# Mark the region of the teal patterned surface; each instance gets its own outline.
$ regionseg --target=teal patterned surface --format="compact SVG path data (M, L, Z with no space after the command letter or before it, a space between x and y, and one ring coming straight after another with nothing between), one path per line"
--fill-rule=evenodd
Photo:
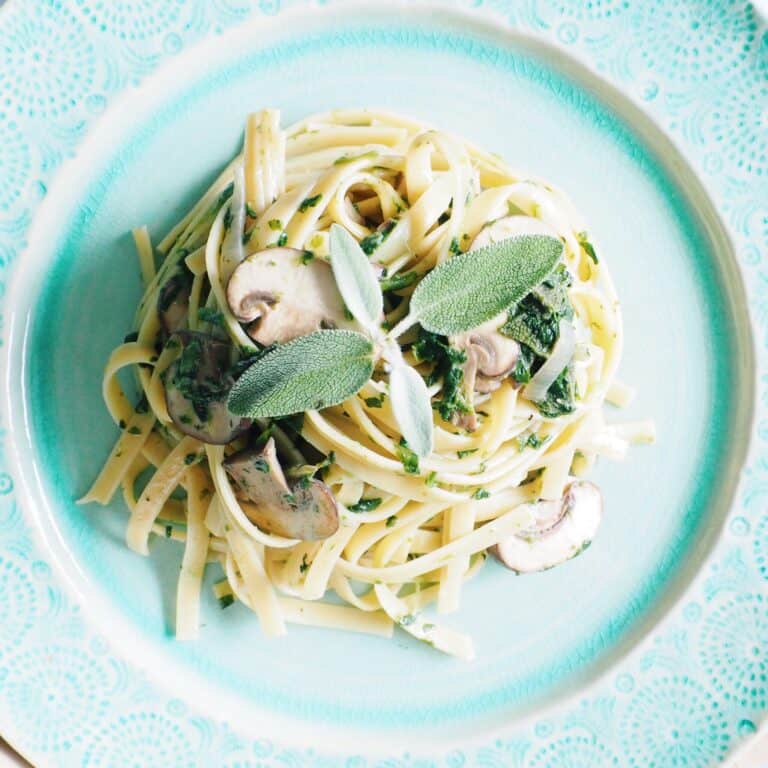
M749 293L759 347L760 407L755 423L755 446L743 475L740 495L723 537L704 570L670 620L650 636L639 654L582 698L484 744L425 756L398 752L380 761L357 754L326 754L238 732L162 692L93 633L36 546L0 453L0 725L20 748L46 765L119 766L132 754L140 766L332 766L392 768L488 766L523 768L601 768L611 766L704 768L723 760L736 744L753 733L768 708L768 444L768 262L768 35L752 5L738 0L588 0L584 2L561 0L488 1L461 6L474 13L498 19L578 56L644 106L676 142L699 173L732 229ZM0 303L15 263L24 249L27 229L53 175L120 91L139 82L178 52L255 14L272 15L295 3L242 0L114 0L11 0L0 11Z

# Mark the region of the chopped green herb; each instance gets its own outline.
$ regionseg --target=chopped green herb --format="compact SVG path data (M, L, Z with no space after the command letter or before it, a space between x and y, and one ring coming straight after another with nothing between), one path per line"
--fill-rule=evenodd
M123 343L127 343L136 342L138 339L138 331L133 331L127 334L126 334L123 340Z
M454 255L458 255L462 252L458 240L455 236L451 241L449 248L449 252Z
M385 394L381 394L375 397L369 397L364 399L365 404L370 408L382 408L385 398Z
M371 498L361 499L354 504L348 507L348 511L355 513L366 512L374 510L378 508L382 502L382 498L377 497L375 498Z
M254 233L254 229L252 229L247 231L243 233L242 241L243 245L245 245L249 243Z
M412 271L407 273L398 274L382 279L379 284L382 292L394 291L401 290L411 285L417 280L418 276L416 272Z
M540 447L544 442L537 434L533 433L528 435L523 434L518 436L516 439L518 445L518 449L521 451L528 447L535 449Z
M392 527L396 524L397 520L398 519L396 515L389 516L386 520L385 526L388 528Z
M306 198L302 201L298 209L299 213L304 213L309 209L315 207L320 201L322 197L322 194L317 194L317 195Z
M198 321L223 326L224 324L224 317L222 313L209 307L200 307L197 313Z
M461 350L450 346L446 337L434 334L420 327L418 338L412 348L417 360L436 364L426 379L427 386L431 386L441 379L443 383L440 397L432 403L444 420L449 421L457 413L468 413L472 410L466 400L463 388L463 368L467 355Z
M277 241L277 245L278 247L282 247L286 245L288 238L287 234L286 232L282 232L279 237Z
M253 465L255 470L262 473L269 473L270 469L268 464L265 459L260 458L255 461Z
M381 225L377 230L360 241L360 246L364 253L369 256L383 243L394 228L397 222L394 218Z
M435 487L437 480L437 471L431 471L425 479L425 485L428 487Z
M131 426L128 430L128 433L132 435L140 435L142 430L138 427L134 425L135 426Z
M253 219L257 219L258 217L258 213L252 207L249 203L246 203L246 212L249 217Z
M407 614L400 617L398 621L399 625L405 627L412 625L416 622L416 616L412 614Z
M166 525L165 528L165 537L168 539L172 538L173 530L173 529L172 525Z
M480 500L489 498L490 493L487 489L479 488L472 494L472 498Z
M198 456L197 454L193 453L187 453L184 459L184 463L188 466L192 464L197 460Z
M226 209L223 221L224 229L227 230L230 228L233 219L233 215L231 206Z
M273 231L280 231L283 227L282 223L280 219L271 219L268 223L269 229Z
M304 553L302 558L302 562L299 567L302 574L306 572L309 568L311 564L307 562L307 553Z
M545 417L553 418L570 413L574 410L575 384L571 366L567 366L549 388L544 400L536 403L539 410Z
M310 250L303 250L303 251L300 257L300 262L302 265L306 265L312 262L315 258L315 254Z
M135 412L141 414L148 412L148 403L145 396L142 395L135 407Z
M458 450L457 452L457 456L460 460L468 456L477 452L478 451L477 447L472 449Z
M397 456L403 465L406 473L411 474L419 474L419 462L418 455L408 447L404 439L401 439L396 449Z
M122 430L124 430L125 429L127 425L125 421L126 420L120 419L118 423L119 428Z
M221 609L225 609L234 603L234 596L231 594L225 594L218 598L218 601Z
M580 245L594 264L598 264L599 261L593 246L588 239L587 231L583 231L577 234L577 239Z

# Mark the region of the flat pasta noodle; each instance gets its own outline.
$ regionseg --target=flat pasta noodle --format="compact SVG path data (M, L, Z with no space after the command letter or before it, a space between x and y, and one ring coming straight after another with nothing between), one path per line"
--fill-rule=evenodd
M237 599L256 614L265 634L280 635L293 623L390 637L396 626L440 651L468 661L475 656L471 638L438 625L423 614L433 606L442 614L459 609L463 584L483 567L488 549L515 536L529 536L538 524L541 505L560 503L574 481L589 471L599 455L622 459L630 444L654 440L653 422L607 424L602 412L606 401L622 407L631 401L633 389L614 378L622 350L622 323L618 301L606 267L586 240L585 227L567 197L549 184L509 168L503 160L462 139L403 116L377 110L338 110L312 115L282 130L278 110L267 109L247 117L242 150L219 174L201 198L154 248L146 226L133 230L145 290L135 315L134 337L114 349L102 379L105 404L122 433L93 485L80 501L108 504L119 489L130 512L126 534L128 546L146 556L152 535L183 545L177 590L176 635L188 640L198 636L203 575L208 567L223 568L224 576L213 589L223 603ZM359 392L335 407L306 411L300 425L257 419L246 436L234 432L227 445L202 443L169 415L167 378L180 353L172 331L212 334L241 360L261 349L227 302L228 279L241 262L274 247L294 248L305 254L304 263L328 259L330 226L340 224L360 243L380 277L394 286L385 296L384 319L389 329L406 318L410 296L421 278L452 255L471 250L475 240L510 237L519 223L556 235L564 244L561 265L569 277L565 290L576 342L559 395L568 402L531 403L524 396L525 371L507 370L485 389L459 390L471 402L441 415L440 403L451 396L445 374L430 377L433 360L420 358L414 328L400 338L404 360L426 378L434 409L433 453L417 459L405 449L384 376L378 370ZM260 506L247 499L226 468L227 457L257 440L260 446L271 436L290 482L309 475L326 483L340 516L338 530L320 540L300 540L258 526ZM175 330L166 328L155 308L172 278L190 287ZM555 311L546 302L563 300L556 286L536 295L544 314ZM117 374L127 368L135 373L135 393L126 393ZM527 348L518 335L518 366Z

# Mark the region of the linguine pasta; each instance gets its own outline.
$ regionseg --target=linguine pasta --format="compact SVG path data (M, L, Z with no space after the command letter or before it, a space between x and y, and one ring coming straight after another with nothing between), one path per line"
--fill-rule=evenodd
M198 635L201 582L207 566L222 569L214 592L223 605L236 599L255 612L264 633L280 636L291 622L390 637L395 625L444 652L466 659L473 657L472 639L422 615L429 605L442 614L458 609L463 582L482 568L490 550L510 569L523 573L551 567L581 552L594 535L602 507L597 489L583 480L599 455L622 459L630 443L653 440L652 423L607 425L604 404L627 405L632 391L614 378L622 348L621 314L613 285L568 198L548 184L513 171L497 156L411 119L374 110L346 110L314 115L282 130L275 110L264 110L248 117L243 148L186 216L153 248L146 227L133 232L145 287L131 336L111 353L104 375L102 395L121 435L84 501L108 504L120 489L130 513L126 531L127 546L146 556L152 537L169 538L184 547L177 591L176 634L183 639ZM557 269L520 302L477 329L447 337L413 325L396 338L402 360L425 380L434 419L432 451L420 457L405 443L387 377L391 367L386 356L377 358L373 373L358 391L337 404L292 416L244 418L226 412L226 389L260 354L317 328L360 328L336 294L328 266L333 224L361 243L383 292L382 329L394 329L407 317L410 298L422 278L453 257L517 237L545 236L563 243ZM227 364L207 371L208 399L187 422L179 404L189 405L179 381L199 383L208 362L229 356ZM280 475L285 498L269 501L242 478L250 468ZM306 513L300 493L314 493L327 517L301 519L298 539L269 515L282 504L292 526ZM280 271L283 286L268 293L258 277L268 265ZM135 372L138 397L125 393L117 378L123 367ZM184 354L201 345L206 353L181 377ZM224 418L222 434L211 440L213 418ZM232 301L241 282L245 285L242 304Z

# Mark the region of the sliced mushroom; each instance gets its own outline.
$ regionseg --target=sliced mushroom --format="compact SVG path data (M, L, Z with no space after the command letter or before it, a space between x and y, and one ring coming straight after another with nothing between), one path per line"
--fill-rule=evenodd
M525 573L547 570L578 555L588 547L597 532L602 516L602 496L597 486L589 482L573 481L560 501L541 501L536 503L536 522L531 527L491 547L489 551L506 567L518 573Z
M475 329L451 338L451 345L465 351L467 359L464 368L463 384L465 399L471 403L475 392L488 393L498 389L502 381L515 367L519 354L519 346L517 342L501 334L498 329L506 320L506 313L503 313ZM454 421L457 425L470 431L476 430L477 420L474 411L456 414Z
M469 404L473 402L475 393L487 394L499 388L504 378L510 374L516 365L520 350L517 342L503 335L497 330L507 321L507 313L503 312L478 328L450 339L451 345L465 351L467 358L464 369L463 385L465 398ZM470 251L513 237L529 234L540 234L558 237L557 233L548 225L532 216L515 215L501 218L485 226L474 239ZM472 410L454 415L454 424L472 432L477 426L477 415Z
M558 233L549 225L537 218L524 215L513 215L500 218L488 224L474 237L470 251L514 237L525 235L547 235L559 239Z
M192 274L187 270L182 268L173 274L162 286L158 294L157 305L158 318L163 329L168 336L177 331L186 328L189 308L189 303L193 279Z
M227 407L227 398L234 381L230 371L232 361L230 345L207 334L189 331L180 331L172 335L166 345L180 345L181 353L165 372L165 385L166 403L169 415L180 431L206 443L225 444L250 427L251 421L232 414Z
M265 532L291 538L309 541L325 539L335 533L339 526L338 508L334 497L329 487L317 479L299 480L289 486L277 458L274 440L270 437L263 448L243 450L230 456L224 463L224 467L237 487L240 497L246 501L243 508L250 520Z
M352 323L345 317L344 304L338 290L329 264L317 258L303 264L303 252L292 248L271 248L251 255L236 268L229 281L227 289L227 300L231 310L240 323L247 324L247 334L261 345L285 342L324 327L352 327Z

